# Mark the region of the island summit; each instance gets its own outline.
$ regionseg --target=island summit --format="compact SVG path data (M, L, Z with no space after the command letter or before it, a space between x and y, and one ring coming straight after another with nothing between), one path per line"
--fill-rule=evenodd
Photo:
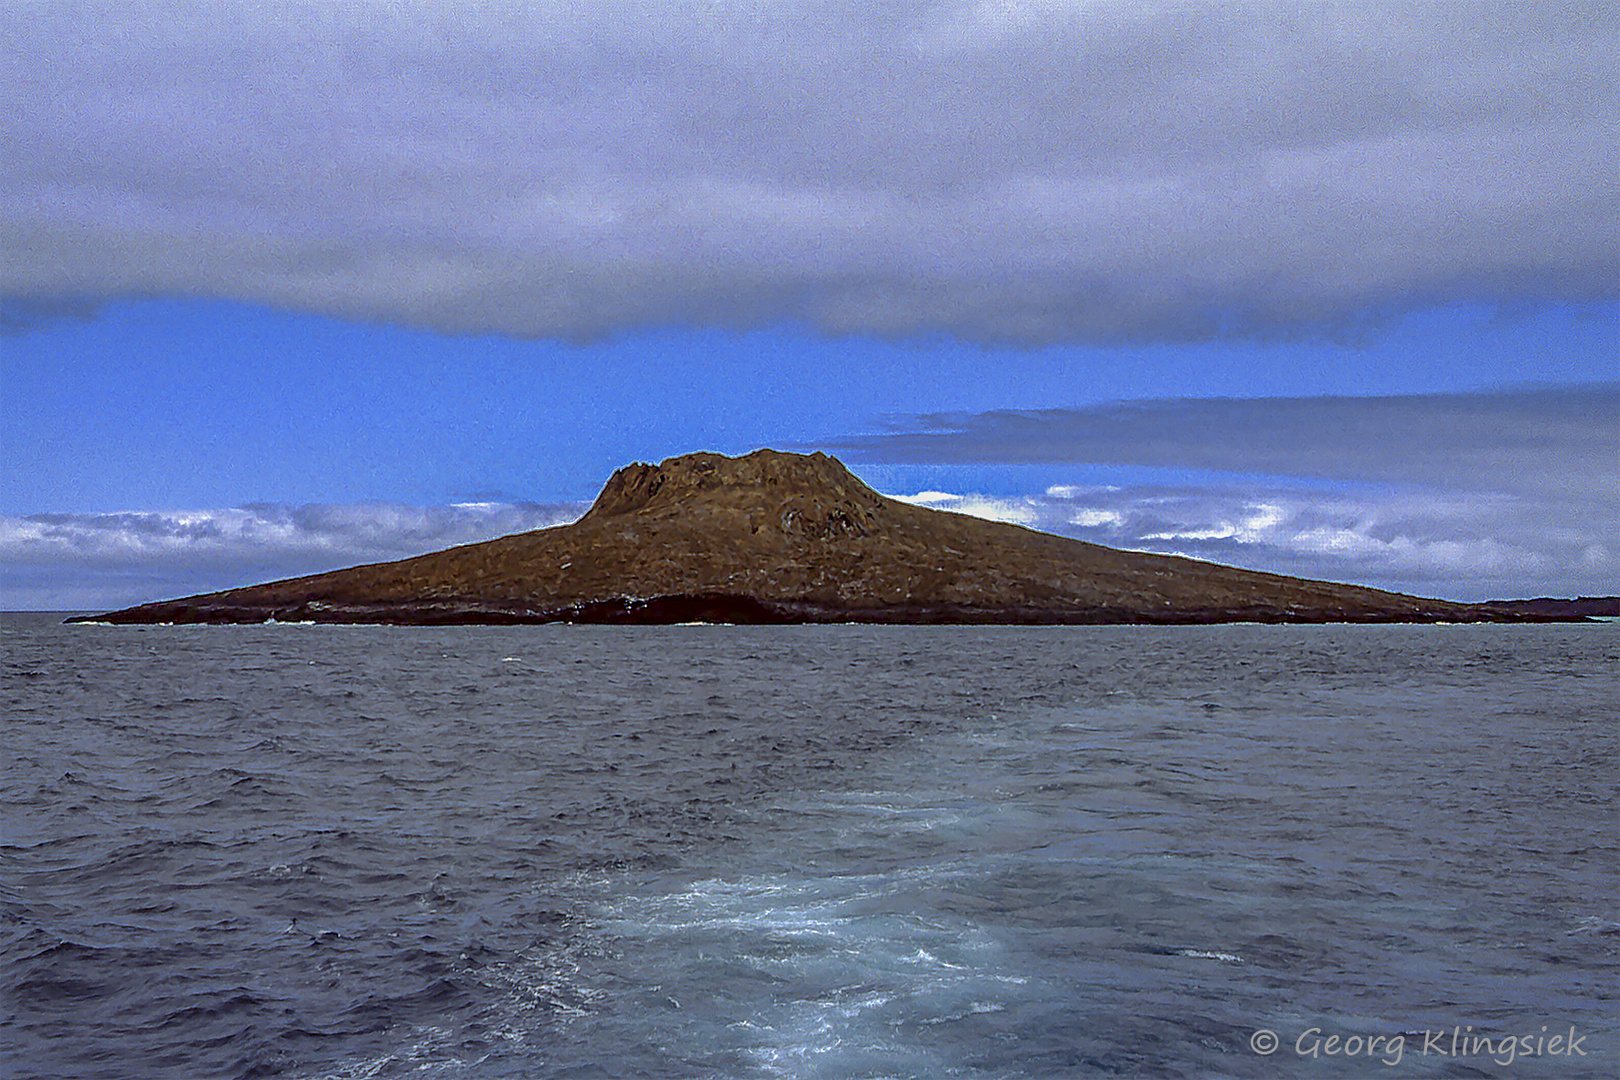
M1188 624L1226 622L1496 622L1578 617L1500 603L1459 603L1228 567L1182 557L1122 551L1017 526L911 505L878 495L831 456L762 450L737 458L701 452L617 470L584 517L573 523L405 559L155 603L88 617L84 620L123 623L254 623L272 621L423 625L550 623L825 623Z

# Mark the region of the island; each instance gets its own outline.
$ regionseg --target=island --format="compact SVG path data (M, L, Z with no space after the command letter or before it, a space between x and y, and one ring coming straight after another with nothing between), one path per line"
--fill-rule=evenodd
M829 455L760 450L740 457L695 453L617 470L585 515L573 523L398 560L143 605L77 620L117 623L366 623L406 625L572 623L1196 624L1226 622L1513 622L1581 619L1583 615L1546 605L1453 602L1242 569L1182 557L1119 550L1013 525L908 504L879 495Z

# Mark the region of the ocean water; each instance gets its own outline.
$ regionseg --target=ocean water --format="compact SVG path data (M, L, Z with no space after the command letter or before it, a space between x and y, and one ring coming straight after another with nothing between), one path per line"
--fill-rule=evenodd
M0 1074L10 1078L731 1077L1607 1077L1620 1074L1619 625L1432 627L105 627L12 614L0 622Z

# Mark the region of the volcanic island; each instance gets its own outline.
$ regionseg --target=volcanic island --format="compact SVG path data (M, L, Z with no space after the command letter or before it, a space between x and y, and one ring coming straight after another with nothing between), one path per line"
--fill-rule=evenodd
M1581 617L1503 602L1461 603L1241 569L1182 557L1120 550L1012 525L904 503L879 495L829 455L760 450L738 458L700 452L617 470L585 515L573 523L398 560L143 605L75 620L142 624L303 622L417 625L550 623L653 624L685 623L1144 624L1379 622L1518 622Z

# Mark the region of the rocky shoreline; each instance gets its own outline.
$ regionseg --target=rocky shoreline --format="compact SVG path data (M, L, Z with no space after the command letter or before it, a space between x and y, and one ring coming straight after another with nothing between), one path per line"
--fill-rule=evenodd
M1027 607L997 609L912 605L897 605L865 609L826 606L809 602L764 601L751 597L709 593L592 601L550 609L421 602L383 604L308 602L292 605L249 605L193 599L155 603L98 615L77 616L67 622L122 624L223 624L304 623L396 625L400 626L584 624L607 625L665 625L687 623L786 625L843 623L941 625L1203 625L1240 622L1270 624L1352 623L1563 622L1595 621L1584 606L1569 600L1568 606L1494 601L1458 610L1448 603L1431 611L1377 612L1293 608L1185 609L1160 613L1119 610L1045 610Z

